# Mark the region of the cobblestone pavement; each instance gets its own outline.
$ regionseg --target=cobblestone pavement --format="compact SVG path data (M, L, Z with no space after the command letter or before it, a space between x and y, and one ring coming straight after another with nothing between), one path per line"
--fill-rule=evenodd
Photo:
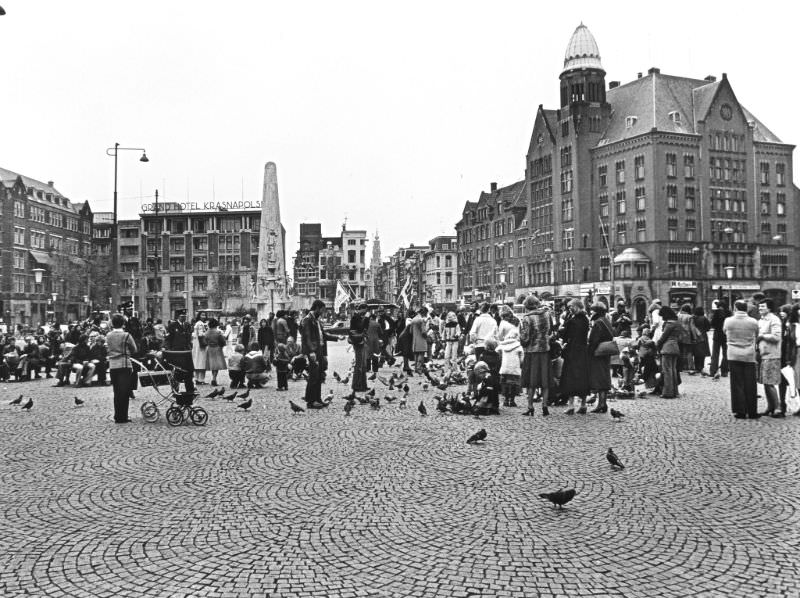
M199 400L211 415L207 427L143 423L138 407L153 389L141 389L132 405L133 425L112 424L110 387L80 391L87 404L75 408L72 388L51 388L51 380L0 386L0 444L4 455L0 472L0 596L137 597L339 596L343 597L592 596L736 597L800 595L798 588L798 465L800 418L735 421L728 411L728 382L688 377L681 400L640 399L613 404L628 416L619 424L606 415L565 416L560 409L547 419L519 417L523 409L506 408L501 416L484 418L436 414L431 391L423 392L415 377L408 409L385 404L378 412L358 404L348 419L342 411L345 388L328 379L338 398L330 409L292 416L287 400L302 397L302 383L292 383L289 392L253 391L254 407L246 413L221 400ZM539 498L537 493L574 487L579 495L561 511ZM332 347L331 369L344 373L351 357L342 342ZM21 392L35 400L30 414L7 404ZM489 435L484 446L466 445L465 438L483 426ZM627 467L613 472L604 456L611 445ZM415 408L422 397L432 413L423 419Z

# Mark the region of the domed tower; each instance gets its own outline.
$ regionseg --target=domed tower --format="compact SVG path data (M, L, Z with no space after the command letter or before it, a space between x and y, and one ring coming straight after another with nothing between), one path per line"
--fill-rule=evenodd
M582 22L576 29L569 42L566 50L563 69L560 76L561 86L561 106L562 110L576 103L597 103L602 104L606 102L605 85L605 72L602 66L598 46L593 36L587 27Z

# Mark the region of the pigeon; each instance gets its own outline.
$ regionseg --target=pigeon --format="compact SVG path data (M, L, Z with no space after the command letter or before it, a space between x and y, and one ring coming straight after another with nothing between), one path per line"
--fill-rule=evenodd
M344 407L345 416L350 416L350 414L354 406L355 402L352 399L347 401Z
M378 373L374 372L367 378L370 381L374 381L376 378Z
M383 399L389 403L390 403L397 399L397 397L392 395L385 395Z
M375 388L371 388L370 390L365 393L366 396L371 398L375 397Z
M400 408L405 408L407 405L407 399L404 395L404 397L400 398L398 406Z
M467 444L473 444L486 439L487 433L485 429L482 429L470 436L467 440Z
M380 398L378 397L374 397L369 399L369 403L372 408L376 410L380 409Z
M23 396L23 394L20 394L17 398L9 402L9 405L18 405L22 402Z
M332 394L327 395L322 401L322 403L325 407L329 406L332 402L334 398Z
M237 405L237 408L240 408L246 411L248 409L252 406L253 399L249 399L244 402Z
M289 400L290 407L293 413L294 414L301 413L305 412L305 409L304 409L295 403L293 401Z
M212 399L223 394L224 394L224 390L222 388L219 388L215 389L203 398Z
M555 492L547 493L539 493L540 498L548 499L552 503L560 508L565 504L571 501L576 496L577 492L573 489L565 490L562 489Z
M427 414L427 410L422 400L419 404L418 407L418 411L422 416L426 416Z
M341 383L346 385L347 384L349 383L350 377L349 375L342 379L341 378Z
M383 385L388 386L389 386L390 382L390 380L387 380L385 377L381 376L377 376L377 378Z
M329 402L333 400L334 396L334 392L331 388L328 393L325 400Z
M425 391L427 391L429 387L428 383L423 383L422 385L422 389Z
M245 399L246 399L249 397L250 393L250 389L248 388L245 392L238 395L238 398Z
M434 397L437 399L436 408L440 413L446 413L447 411L447 407L448 403L446 399L441 397Z
M233 401L234 397L235 399L237 395L237 393L235 390L234 392L227 395L222 396L223 399L227 401Z
M410 389L407 383L405 384L404 384L402 388L403 392L407 395L410 391Z
M606 457L608 461L613 467L617 467L624 470L624 466L614 452L612 448L609 448L606 454Z
M81 406L84 404L84 400L79 399L76 395L74 398L74 402L75 406Z
M29 398L27 402L20 408L23 410L28 410L28 411L32 408L33 404L33 399Z
M624 415L623 413L611 407L610 412L610 413L613 419L617 421L621 421L621 418L625 416Z
M338 382L341 382L341 376L337 373L339 372L334 371L333 374L334 379Z

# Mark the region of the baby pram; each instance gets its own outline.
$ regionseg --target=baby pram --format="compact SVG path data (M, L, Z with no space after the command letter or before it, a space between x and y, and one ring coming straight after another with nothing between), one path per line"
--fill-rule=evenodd
M193 404L197 394L192 377L194 368L191 351L164 351L159 353L149 352L141 361L133 360L139 370L138 375L140 387L153 387L157 396L154 400L147 401L141 405L142 417L150 423L158 421L160 414L159 406L166 409L165 415L168 423L172 426L178 426L189 420L195 425L205 425L208 420L208 413L201 407L197 407ZM179 389L182 383L185 390Z

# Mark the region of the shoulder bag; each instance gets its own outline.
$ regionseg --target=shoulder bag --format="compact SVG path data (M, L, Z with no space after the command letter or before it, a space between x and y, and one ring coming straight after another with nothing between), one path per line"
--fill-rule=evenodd
M620 350L615 340L610 340L599 343L594 353L594 357L602 357L606 356L619 355ZM601 320L603 324L612 336L613 338L613 333L605 320Z

